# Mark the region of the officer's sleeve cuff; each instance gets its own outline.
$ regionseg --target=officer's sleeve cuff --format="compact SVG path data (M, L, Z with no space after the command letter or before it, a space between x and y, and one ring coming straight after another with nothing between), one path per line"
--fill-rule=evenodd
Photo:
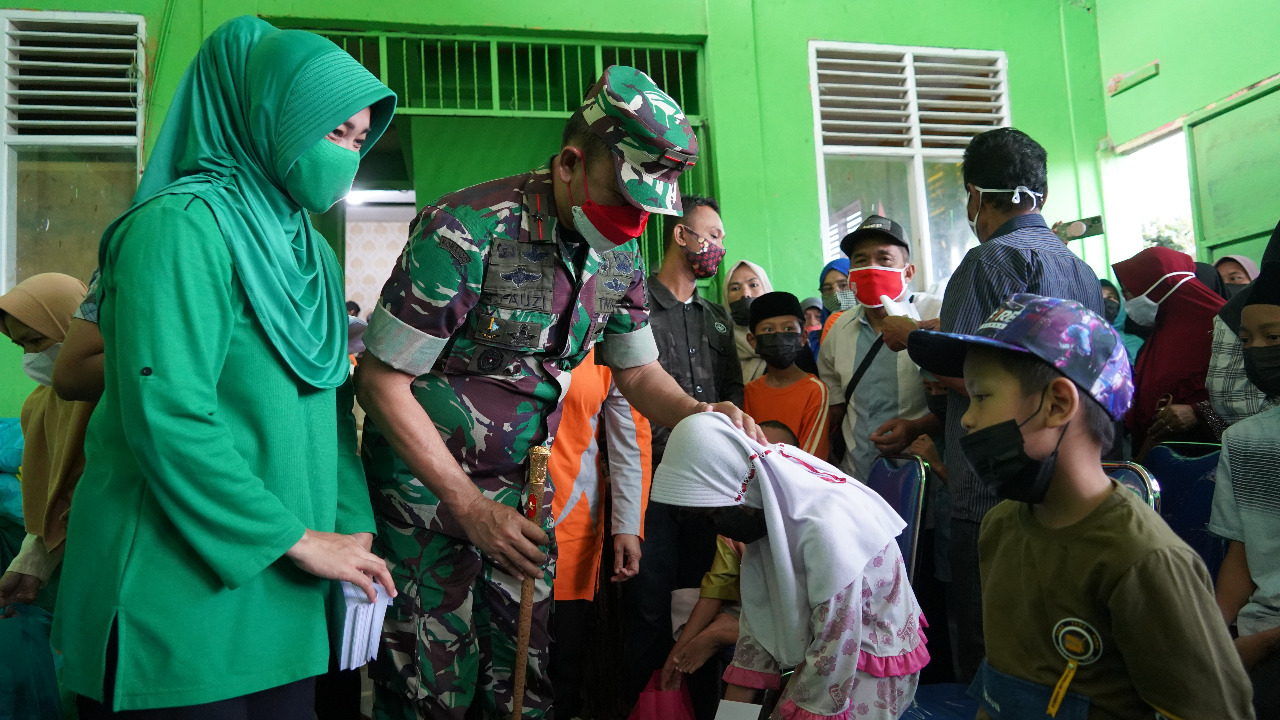
M363 336L366 349L387 364L396 369L415 376L423 375L430 371L447 343L447 339L435 337L412 327L390 314L382 304L378 304L370 319L369 326Z
M605 333L600 341L597 352L597 364L604 365L616 370L621 370L645 365L658 360L659 353L653 334L651 325L646 325L637 330L623 334Z

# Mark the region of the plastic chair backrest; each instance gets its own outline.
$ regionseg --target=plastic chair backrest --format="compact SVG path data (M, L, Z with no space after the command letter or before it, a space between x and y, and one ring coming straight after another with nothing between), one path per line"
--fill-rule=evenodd
M1158 513L1161 508L1161 491L1159 482L1142 466L1131 462L1104 462L1102 465L1107 475L1135 493L1150 507Z
M1218 462L1220 454L1220 446L1209 446L1209 452L1203 452L1205 445L1196 443L1192 448L1184 447L1191 444L1161 444L1151 449L1147 454L1144 465L1149 471L1161 479L1164 497L1162 514L1171 527L1176 531L1203 527L1209 520ZM1202 451L1196 455L1183 454L1183 450Z
M1201 443L1164 443L1151 449L1144 459L1144 466L1161 480L1163 498L1161 514L1172 530L1200 554L1214 577L1225 553L1225 542L1209 534L1206 528L1211 513L1217 467L1221 449L1220 445Z
M909 573L909 579L913 580L925 494L925 465L921 459L915 456L893 455L880 457L875 460L866 484L884 499L907 522L906 526L898 538L898 543Z

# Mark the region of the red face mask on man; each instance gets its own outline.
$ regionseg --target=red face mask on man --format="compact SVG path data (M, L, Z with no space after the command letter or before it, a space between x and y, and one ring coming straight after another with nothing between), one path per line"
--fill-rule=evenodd
M726 253L726 249L711 242L686 225L681 225L685 232L695 238L699 243L698 249L693 249L688 245L680 246L696 278L703 279L715 276Z
M587 240L589 245L598 252L606 252L639 237L645 229L650 213L630 204L603 206L596 203L591 199L585 157L574 149L583 168L583 180L586 200L580 207L576 202L570 182L569 186L570 200L572 204L571 213L575 229Z
M906 292L905 268L893 268L878 266L868 266L851 270L848 276L849 285L854 287L856 296L860 304L866 307L882 307L884 303L881 296L886 296L895 301L900 299Z

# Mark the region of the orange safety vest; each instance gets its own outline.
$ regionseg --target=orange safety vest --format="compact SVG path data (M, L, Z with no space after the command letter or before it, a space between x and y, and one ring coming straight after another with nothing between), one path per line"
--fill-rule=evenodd
M615 494L622 492L639 506L637 533L641 535L652 473L651 430L648 421L617 394L609 367L595 364L593 348L573 371L570 386L562 404L560 426L552 444L548 470L555 488L551 506L558 554L554 588L554 600L593 600L597 589L605 532L604 493L609 484L619 485ZM607 446L614 477L608 477L599 456L601 438Z

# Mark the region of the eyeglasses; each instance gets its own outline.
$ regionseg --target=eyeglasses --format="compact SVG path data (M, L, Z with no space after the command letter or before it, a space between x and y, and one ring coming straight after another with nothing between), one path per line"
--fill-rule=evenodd
M686 224L680 223L678 226L684 228L686 232L701 240L707 240L717 245L722 245L724 236L722 234L718 236L714 235L705 238L699 233L691 227Z

